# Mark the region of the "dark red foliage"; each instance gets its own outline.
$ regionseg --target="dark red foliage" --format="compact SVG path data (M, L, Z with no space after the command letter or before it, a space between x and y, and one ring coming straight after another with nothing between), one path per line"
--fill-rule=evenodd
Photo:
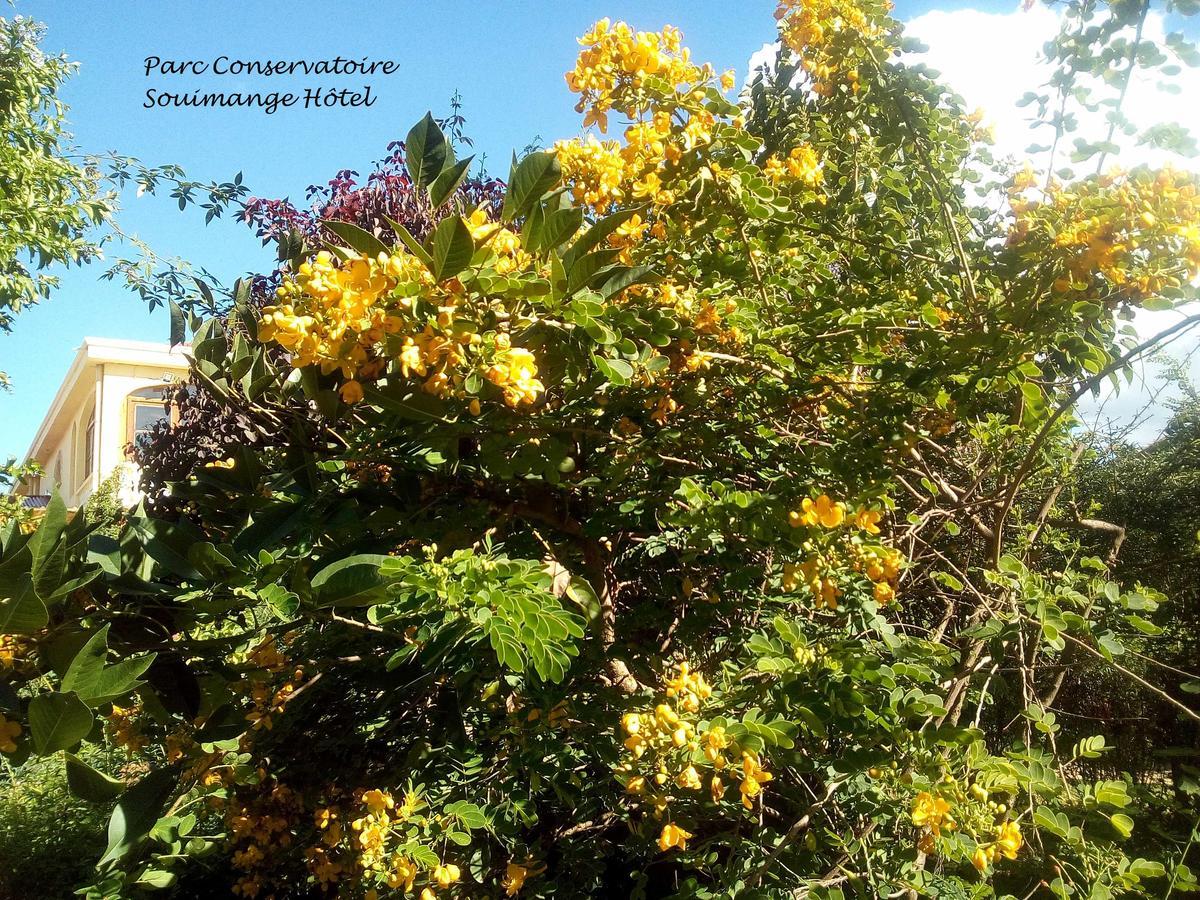
M310 186L306 192L307 209L298 209L288 199L274 200L252 198L245 203L242 217L266 243L280 240L295 229L312 241L320 240L319 222L330 220L350 222L373 233L387 244L398 240L387 219L398 222L419 239L423 239L445 212L450 210L433 210L424 192L415 190L405 168L403 142L396 141L388 145L388 154L376 163L363 185L358 184L359 172L342 169L323 186ZM446 207L462 211L483 203L498 209L503 197L503 182L484 176L469 176Z

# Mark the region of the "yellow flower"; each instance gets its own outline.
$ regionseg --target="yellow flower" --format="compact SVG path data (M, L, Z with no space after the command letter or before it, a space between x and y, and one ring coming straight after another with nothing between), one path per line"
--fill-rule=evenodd
M833 501L825 494L821 494L815 501L806 497L802 502L802 523L811 526L819 524L823 527L830 529L838 527L843 523L845 516L845 507L843 503Z
M949 826L953 825L953 819L950 815L950 805L943 797L931 795L929 792L921 791L914 800L912 810L912 820L914 825L921 826L928 826L934 835L940 835L943 824Z
M646 787L645 778L640 775L635 775L628 780L625 788L627 793L634 794L641 794L645 792Z
M365 792L362 796L362 801L373 815L378 815L386 810L394 809L394 800L390 793L376 789L372 789Z
M1008 859L1015 859L1019 850L1023 845L1023 838L1018 824L1011 821L1005 821L1000 827L996 845L1000 852Z
M876 601L881 605L885 605L895 597L895 592L891 585L886 582L879 582L874 585L873 591L873 595Z
M420 896L420 900L436 900L436 893L431 888L427 887L422 890Z
M434 870L432 874L432 878L440 887L445 888L459 880L461 873L459 867L453 864L447 865L438 865Z
M518 893L524 885L525 881L529 874L528 868L510 861L507 865L506 873L500 885L505 889L506 895L512 896Z
M352 380L344 383L340 390L340 394L343 401L348 404L353 404L357 403L363 399L364 393L362 385L356 381Z
M981 872L987 868L989 861L989 855L985 849L981 846L976 848L972 856L971 861L975 868Z
M15 739L22 731L22 727L18 722L10 721L2 714L0 714L0 751L8 753L14 753L17 749Z
M686 850L686 841L694 836L673 823L668 823L663 827L658 840L658 845L661 851L665 852L674 847L680 850Z
M720 776L714 774L711 779L710 784L710 792L714 802L721 802L724 796L725 788L724 784Z
M392 867L386 878L389 888L401 888L406 892L411 891L416 877L418 873L418 869L415 863L401 856L395 856L392 861Z
M875 535L879 534L880 530L878 524L882 517L882 513L876 510L872 510L860 507L855 514L855 525L860 529L870 534Z
M683 788L693 790L699 790L702 786L702 784L698 770L692 765L690 765L680 773L676 780L677 785Z
M753 809L753 799L761 793L761 785L773 780L773 775L762 768L757 754L747 751L743 753L742 762L743 778L740 788L743 806L748 809Z
M709 761L715 764L718 759L723 759L722 752L729 746L730 741L723 726L715 725L705 732L703 739L705 754Z

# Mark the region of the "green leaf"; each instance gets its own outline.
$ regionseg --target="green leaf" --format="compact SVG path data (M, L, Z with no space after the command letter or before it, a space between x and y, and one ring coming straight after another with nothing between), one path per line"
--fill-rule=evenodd
M259 597L265 601L277 618L286 622L294 619L299 607L299 599L297 594L286 589L283 585L275 584L270 584L259 590Z
M14 588L9 589L13 596L0 601L0 634L25 634L34 633L48 624L48 613L45 605L35 592L31 576L26 573L21 576Z
M37 696L30 702L28 712L31 734L35 749L42 756L73 746L85 737L91 729L93 722L92 712L75 693L54 692Z
M423 188L430 184L443 170L447 163L449 147L444 135L429 112L409 131L405 143L405 163L414 185L418 188Z
M1110 816L1109 820L1112 825L1123 838L1127 838L1131 835L1134 828L1134 822L1128 815L1121 813L1117 813Z
M108 845L99 865L123 856L139 841L147 835L157 820L164 804L175 791L177 784L176 774L172 769L164 768L153 771L124 793L111 814L108 826Z
M546 214L536 247L530 249L539 249L550 250L556 248L572 238L583 224L583 210L576 207L562 208Z
M172 348L183 343L186 339L186 330L184 312L174 300L169 300L169 307L170 320L169 331L169 343Z
M386 220L409 251L421 261L432 274L434 270L433 258L429 253L404 225L386 216Z
M189 550L198 538L194 526L182 523L174 523L161 519L152 519L142 515L135 515L129 519L122 543L128 538L136 542L164 573L187 579L200 579L200 574L188 559Z
M469 229L462 217L454 216L447 218L440 222L432 237L432 250L431 254L433 265L432 271L435 278L440 281L456 275L468 266L474 251L474 243Z
M142 684L139 678L153 662L156 654L148 654L124 659L111 666L106 665L108 627L107 623L89 639L76 655L63 678L62 687L64 691L73 691L88 705L94 707L123 696Z
M133 884L147 890L162 890L173 886L177 879L176 873L159 869L146 869Z
M376 554L357 554L327 565L312 578L311 582L318 607L341 606L361 606L372 605L386 598L386 591L389 580L380 573L380 567L388 557Z
M346 245L364 257L376 258L380 253L389 254L390 250L378 237L351 223L347 222L326 220L322 222L323 227L332 232L344 241Z
M555 154L547 151L537 151L529 154L510 171L508 187L503 206L502 219L507 222L526 214L546 193L559 184L561 177L561 168Z
M436 209L446 202L456 191L466 176L470 165L475 157L471 156L448 167L437 176L430 185L428 191L432 206Z
M75 797L91 802L105 802L118 796L125 789L125 783L93 768L69 752L64 752L68 788Z
M621 251L616 248L605 248L578 258L568 269L568 279L567 290L568 294L573 294L584 287L589 285L604 269L614 263Z
M32 557L30 571L36 576L54 550L65 529L67 520L67 510L60 493L56 490L49 503L36 531L27 544Z
M656 282L660 280L660 276L649 266L615 266L606 273L602 279L597 279L596 290L606 299L615 295L631 286Z
M576 240L562 258L564 267L569 270L574 266L575 262L604 241L623 224L634 215L642 211L644 207L635 207L625 209L602 218L580 236Z

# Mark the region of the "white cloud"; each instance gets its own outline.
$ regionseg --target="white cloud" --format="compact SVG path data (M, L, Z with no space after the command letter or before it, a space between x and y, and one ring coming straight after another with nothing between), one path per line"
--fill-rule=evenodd
M940 78L962 96L968 109L981 108L994 133L996 156L1025 160L1030 144L1049 144L1054 134L1047 128L1032 130L1033 105L1021 109L1016 104L1027 90L1041 90L1052 69L1042 57L1042 46L1059 32L1060 13L1039 4L1027 10L1016 8L1006 13L991 13L973 9L929 12L906 22L906 33L929 47L918 59L942 74ZM1081 411L1086 421L1130 427L1133 438L1142 442L1154 439L1171 414L1165 403L1175 392L1162 389L1161 366L1152 361L1140 366L1136 379L1117 394L1106 386L1097 400L1086 399ZM1140 126L1176 121L1200 138L1200 70L1186 68L1176 81L1183 91L1176 95L1158 89L1155 78L1140 74L1131 81L1123 109ZM1197 161L1184 162L1164 152L1137 146L1133 139L1116 136L1122 153L1106 162L1106 167L1118 161L1125 168L1141 164L1197 167ZM1182 314L1177 311L1155 313L1140 311L1132 322L1142 340L1178 321ZM1200 335L1192 334L1168 348L1171 355L1185 360L1192 378L1200 381ZM1108 129L1102 113L1080 113L1079 135L1099 140ZM761 65L770 65L779 45L766 43L748 62L751 78ZM1150 13L1143 32L1145 38L1161 43L1165 35L1162 15ZM1072 147L1070 134L1055 159L1056 168L1067 163ZM1048 153L1031 158L1036 167L1046 166ZM1077 167L1082 174L1094 170L1095 162Z

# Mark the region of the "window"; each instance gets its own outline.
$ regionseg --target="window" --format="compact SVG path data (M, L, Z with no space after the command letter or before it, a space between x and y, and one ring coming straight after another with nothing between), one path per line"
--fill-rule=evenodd
M93 473L96 463L96 448L95 444L96 424L96 412L94 408L91 412L85 429L83 453L84 465L83 478L87 479Z
M147 440L150 433L160 421L174 421L174 411L168 404L166 395L170 388L166 385L157 385L133 391L129 396L128 427L128 443L136 445L140 445Z

